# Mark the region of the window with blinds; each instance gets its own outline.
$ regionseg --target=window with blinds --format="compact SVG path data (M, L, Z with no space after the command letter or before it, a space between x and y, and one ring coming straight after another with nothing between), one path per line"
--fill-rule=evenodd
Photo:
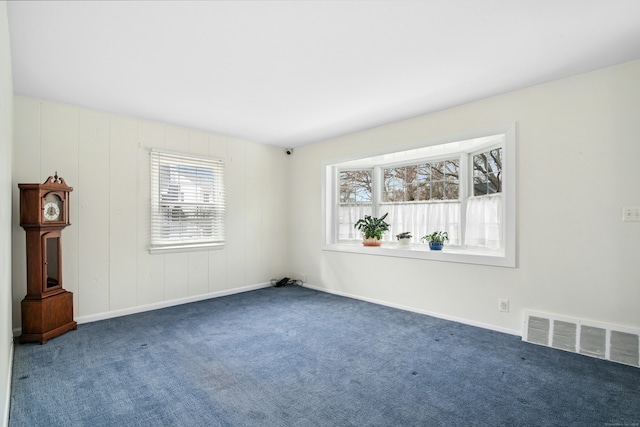
M151 162L151 252L156 252L190 248L200 248L225 245L225 213L224 160L162 151L153 150L150 154Z

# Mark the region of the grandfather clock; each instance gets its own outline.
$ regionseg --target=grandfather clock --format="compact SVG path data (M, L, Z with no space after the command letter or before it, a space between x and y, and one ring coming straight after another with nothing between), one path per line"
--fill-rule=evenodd
M21 342L38 342L42 345L49 339L60 335L72 329L77 329L77 324L73 319L73 294L63 289L62 270L62 254L61 231L69 225L69 212L68 197L73 188L68 186L56 172L55 176L50 176L43 184L19 184L20 194L20 224L26 231L27 277L27 296L21 301L22 315L22 329Z

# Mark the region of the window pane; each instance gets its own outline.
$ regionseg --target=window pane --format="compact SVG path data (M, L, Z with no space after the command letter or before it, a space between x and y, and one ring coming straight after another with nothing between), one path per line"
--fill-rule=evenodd
M418 166L418 175L419 179L424 180L430 180L431 174L431 168L430 164L421 164L419 165Z
M405 197L405 201L413 201L417 200L417 184L418 166L416 165L405 166L405 178L406 188Z
M371 191L372 171L370 170L358 170L354 171L340 171L340 203L370 203L371 199L372 189Z
M487 184L487 194L490 194L497 193L501 192L501 182L500 177L494 174L490 174L488 175Z
M459 171L460 167L459 164L459 160L455 160L453 161L447 161L445 167L445 179L449 181L457 181L459 178Z
M426 201L430 200L430 183L428 182L423 182L421 181L418 186L417 191L418 196L420 201Z
M446 162L433 162L435 163L431 163L431 166L432 180L443 180L445 175L445 168Z
M405 178L404 180L405 172L404 167L397 168L384 168L384 182L383 201L390 202L401 201L405 201Z
M473 190L474 196L478 196L485 195L487 194L486 183L486 179L482 179L484 178L484 176L482 177L478 177L474 178Z
M207 203L211 200L214 189L213 171L209 168L170 164L164 164L160 166L160 195L163 202Z
M501 172L502 166L502 149L496 149L490 151L487 156L487 172L497 173Z
M444 188L444 182L442 181L438 181L436 182L432 182L431 191L431 199L434 200L445 200Z
M430 175L430 166L427 164L421 164L416 166L416 200L422 201L430 199L430 191L429 187Z
M456 181L449 181L445 182L445 195L447 200L450 200L459 199L459 183Z
M477 154L473 156L474 169L474 176L476 171L482 174L486 173L486 155L483 153L479 154Z
M348 182L348 172L340 172L340 184L339 197L341 204L355 199L355 194L352 193L352 189Z
M501 181L502 169L502 148L496 149L474 155L473 160L474 169L473 173L474 181L474 195L478 196L502 192L502 185Z

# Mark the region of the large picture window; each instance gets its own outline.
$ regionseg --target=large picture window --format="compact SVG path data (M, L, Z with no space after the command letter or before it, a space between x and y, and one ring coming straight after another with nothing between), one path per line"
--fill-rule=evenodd
M386 214L390 228L383 238L383 247L394 251L377 250L375 254L389 254L396 256L423 257L412 252L423 249L420 238L435 231L446 231L450 239L443 253L453 254L446 260L465 259L467 263L474 257L496 257L504 260L487 262L494 265L514 265L515 239L515 138L512 130L434 145L328 164L325 168L326 198L325 226L327 249L355 251L361 240L360 233L353 227L356 221L366 215L379 216ZM410 231L413 245L409 247L396 245L395 235Z
M224 160L153 150L151 154L151 251L163 251L181 249L195 249L223 245L225 241L225 209Z

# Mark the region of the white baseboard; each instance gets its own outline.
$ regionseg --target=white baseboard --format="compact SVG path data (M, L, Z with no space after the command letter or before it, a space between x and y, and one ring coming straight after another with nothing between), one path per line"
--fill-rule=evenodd
M188 303L240 293L259 289L272 286L269 282L252 285L188 297L174 300L155 303L118 310L101 313L93 315L81 316L75 319L78 324L86 323L133 314L165 308ZM522 337L522 331L498 327L494 325L477 322L471 320L415 308L380 300L364 297L340 291L333 290L315 286L308 283L304 283L304 287L319 291L390 307L394 308L426 315L499 332ZM21 332L20 327L13 330L15 337L20 336Z
M101 313L91 315L81 316L74 319L78 324L88 323L113 318L134 314L175 306L224 296L255 290L271 286L271 283L260 283L252 285L193 296L173 300L154 303ZM21 328L15 328L13 331L15 337L21 336Z
M337 291L311 285L305 282L304 286L308 288L328 293L350 298L398 309L417 313L472 326L521 337L523 332L521 331L498 327L494 325L477 322L471 320L425 310L418 309L384 301L351 294L345 292Z
M12 377L13 363L14 349L14 345L13 341L11 341L9 350L8 373L6 389L6 400L4 403L3 411L0 414L0 419L3 427L7 427L8 426L10 406L11 392Z
M259 289L270 286L270 282L252 285L204 294L182 298L174 300L160 302L102 313L84 316L80 316L75 319L78 324L86 323L134 314L160 309L200 301Z

